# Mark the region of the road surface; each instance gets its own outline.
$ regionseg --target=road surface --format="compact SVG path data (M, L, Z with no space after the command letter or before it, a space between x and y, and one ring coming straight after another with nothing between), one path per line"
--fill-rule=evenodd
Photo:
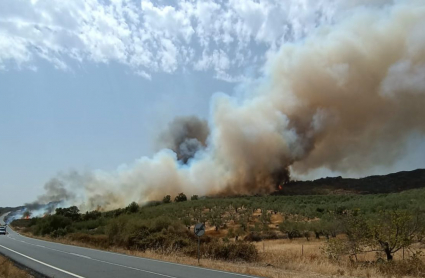
M22 236L12 230L8 226L8 236L0 235L0 252L15 261L48 277L85 278L92 277L113 278L122 277L131 278L135 277L152 278L213 278L217 277L230 278L244 278L253 276L226 272L154 260L85 248L43 241ZM4 214L0 218L0 223L4 224Z

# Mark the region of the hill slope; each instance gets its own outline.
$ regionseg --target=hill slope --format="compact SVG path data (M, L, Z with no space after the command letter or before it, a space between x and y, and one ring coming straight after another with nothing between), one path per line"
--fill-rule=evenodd
M271 195L317 195L340 194L366 194L389 193L400 192L406 190L425 187L425 169L419 169L411 171L405 171L384 175L379 175L356 179L351 178L331 177L323 178L311 181L292 181L282 186L282 190L276 191Z

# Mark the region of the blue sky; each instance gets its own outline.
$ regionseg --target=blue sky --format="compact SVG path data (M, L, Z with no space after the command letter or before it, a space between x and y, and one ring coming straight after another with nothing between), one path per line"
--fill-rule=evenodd
M59 172L67 172L71 170L89 171L97 169L112 170L123 163L130 162L143 155L152 155L157 149L155 140L168 123L177 115L198 115L204 118L208 117L210 96L216 92L232 92L234 84L214 79L207 73L198 73L194 79L190 73L176 73L172 74L160 73L155 74L155 82L130 73L127 68L115 63L107 65L99 65L92 63L85 64L76 72L59 71L42 61L38 70L7 71L0 73L0 119L1 133L0 164L1 188L7 188L7 192L14 192L13 197L2 198L1 203L5 205L16 205L23 202L33 201L35 197L41 194L44 183Z
M228 1L188 0L69 0L2 0L0 4L0 189L0 206L12 206L32 201L42 193L45 182L58 173L74 170L91 171L98 169L109 171L143 156L151 156L157 151L156 140L169 121L180 115L196 115L207 120L210 115L211 96L218 92L238 96L249 92L253 84L267 75L267 64L285 43L298 43L321 25L331 25L356 10L367 8L381 9L397 1L379 0L334 1L330 0L315 1L233 0ZM425 152L424 138L419 136L410 138L411 144L418 145L419 152L409 149L410 156L392 168L381 168L376 172L425 167L425 162L420 154ZM328 170L318 169L314 176L329 174Z

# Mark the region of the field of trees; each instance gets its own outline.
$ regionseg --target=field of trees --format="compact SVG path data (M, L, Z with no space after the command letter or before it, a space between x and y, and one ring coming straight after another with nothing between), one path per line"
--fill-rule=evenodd
M162 201L152 202L143 206L133 203L124 208L105 212L101 211L81 212L75 207L57 209L55 214L27 220L15 220L11 225L36 236L42 236L54 239L66 239L99 248L108 249L115 247L142 252L153 252L161 254L177 254L196 258L197 239L193 232L194 223L205 223L207 230L206 235L200 238L202 259L228 261L267 267L278 273L280 269L315 271L323 274L361 276L401 277L405 275L416 277L425 277L425 265L422 259L423 240L425 235L425 189L416 189L398 193L365 195L258 196L226 198L200 198L196 196L187 196L182 193L177 196L164 196ZM276 277L271 271L264 275Z

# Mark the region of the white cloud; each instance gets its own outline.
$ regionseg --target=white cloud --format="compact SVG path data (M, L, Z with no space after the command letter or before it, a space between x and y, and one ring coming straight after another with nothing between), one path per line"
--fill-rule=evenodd
M218 73L224 73L230 66L230 61L226 53L221 49L217 50L215 50L210 54L206 53L206 51L203 52L202 57L195 65L194 68L197 70L204 70L204 71L209 69L212 68Z
M11 60L15 61L19 68L23 64L31 60L31 55L30 51L28 51L25 40L18 37L14 37L6 35L0 33L0 69L6 69L5 62Z
M165 72L170 73L187 67L197 70L213 70L217 76L224 76L227 81L242 75L245 67L262 63L267 52L275 52L283 42L300 38L322 22L333 22L352 9L362 5L382 5L390 1L384 0L365 1L361 0L336 3L332 0L292 0L288 1L270 0L231 0L227 1L195 0L179 0L172 4L167 4L163 1L144 0L140 2L133 0L40 0L36 1L20 0L2 0L0 4L0 69L17 68L36 68L36 58L45 59L58 69L65 70L69 69L66 58L74 59L80 62L89 61L100 63L118 62L127 65L133 69L135 73L150 78L152 72ZM264 49L263 53L258 53L258 49Z
M178 10L171 6L157 7L152 4L149 0L141 0L141 11L143 15L144 22L143 27L151 31L153 35L162 36L167 38L182 39L186 42L189 42L194 32L187 11L183 9Z
M151 80L152 79L151 75L146 72L142 70L139 70L135 72L135 74L144 78L148 80Z

